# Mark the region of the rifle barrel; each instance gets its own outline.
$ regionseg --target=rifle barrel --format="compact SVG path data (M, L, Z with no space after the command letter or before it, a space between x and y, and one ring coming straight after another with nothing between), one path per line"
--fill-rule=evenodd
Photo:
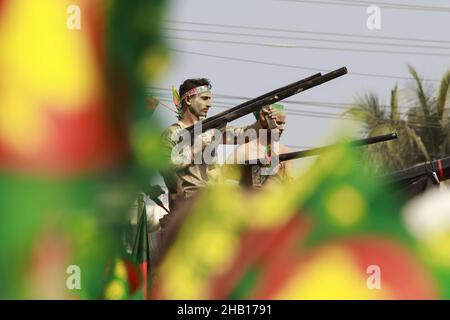
M279 88L267 93L240 104L227 110L215 115L208 118L207 120L215 119L221 117L222 117L226 114L244 107L248 105L277 94L288 89L290 89L298 86L308 81L321 76L323 74L319 73L316 73L316 74L290 84Z
M390 140L397 139L397 133L391 133L389 134L383 135L362 139L331 145L315 148L294 152L287 153L279 155L279 161L285 161L311 156L319 155L329 151L334 148L338 146L349 146L354 147L373 144Z
M356 147L360 146L373 144L387 141L397 139L398 137L397 133L392 133L383 135L362 139L341 143L320 147L299 151L287 153L279 154L278 158L280 162L296 159L307 157L311 156L320 155L333 149L339 146L347 146ZM260 164L264 164L265 160L261 159L252 159L244 162L245 165L249 165L258 163ZM450 175L450 159L449 161L449 177Z
M227 123L257 110L267 105L270 105L294 95L324 83L330 81L347 73L347 69L344 67L335 70L324 75L314 75L299 81L295 83L273 91L267 94L261 96L239 106L235 107L230 110L226 111L197 123L185 129L190 132L192 138L194 135L194 127L199 126L202 132L215 128L218 128Z
M426 175L435 173L439 180L440 181L444 181L450 179L450 157L446 157L448 158L444 158L423 163L423 164L416 165L409 168L397 171L387 175L385 177L386 180L393 183L406 183L413 179Z

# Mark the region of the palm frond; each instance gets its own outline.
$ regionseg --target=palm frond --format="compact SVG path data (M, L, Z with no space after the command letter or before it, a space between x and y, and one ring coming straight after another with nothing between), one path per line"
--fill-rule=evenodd
M450 71L448 71L443 77L441 81L440 88L438 94L436 105L438 114L441 121L443 120L444 110L447 102L447 98L450 86Z
M416 83L417 89L416 88L417 97L424 114L427 118L429 117L430 113L428 102L429 100L424 90L422 83L422 81L419 76L415 68L408 64L408 68L410 73L414 79Z
M366 132L370 131L379 124L386 122L386 118L385 113L383 109L380 105L378 97L375 93L370 92L362 96L356 98L354 103L342 114L349 115L356 120L364 123Z
M430 159L430 157L428 152L427 149L423 143L421 138L413 129L408 126L406 126L404 127L410 141L413 142L420 152L425 158L428 162Z
M371 165L377 172L381 170L387 169L392 170L396 170L404 168L404 160L402 157L401 149L400 151L399 148L398 140L394 140L372 145L367 147L366 158ZM368 133L368 137L380 135L385 134L396 131L396 127L391 124L383 124L374 128Z
M391 117L390 117L393 122L396 122L400 120L400 114L398 104L398 88L396 84L395 86L391 91L391 100L390 104L391 110Z

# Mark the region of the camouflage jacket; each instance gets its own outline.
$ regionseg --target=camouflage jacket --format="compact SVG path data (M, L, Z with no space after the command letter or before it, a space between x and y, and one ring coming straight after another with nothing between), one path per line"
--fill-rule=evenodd
M181 130L187 127L180 121L171 125L164 131L162 136L165 149L165 156L169 164L169 170L161 172L169 192L169 206L173 211L178 200L191 198L199 189L206 187L208 184L219 182L221 179L219 167L218 168L216 154L213 154L214 159L213 163L208 164L201 160L201 164L194 164L186 160L192 157L191 148L180 148L180 150L174 150L178 143L178 136ZM240 136L245 134L249 128L257 129L259 125L258 122L252 125L244 127L237 127L227 126L220 129L225 136L235 137L235 139L225 141L228 143L236 143ZM212 142L212 130L201 134L202 144L202 148Z

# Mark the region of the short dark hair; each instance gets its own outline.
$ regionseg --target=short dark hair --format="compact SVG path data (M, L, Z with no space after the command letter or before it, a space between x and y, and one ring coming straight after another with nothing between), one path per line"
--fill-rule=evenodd
M209 86L211 85L209 80L205 78L196 78L194 79L188 79L186 80L180 85L179 90L180 97L181 97L187 92L192 89L197 87L206 85Z

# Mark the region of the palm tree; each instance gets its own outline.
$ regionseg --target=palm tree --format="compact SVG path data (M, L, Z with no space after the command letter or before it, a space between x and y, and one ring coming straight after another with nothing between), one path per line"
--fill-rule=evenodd
M389 107L381 105L376 94L370 92L361 97L357 97L355 101L345 113L362 122L363 124L362 130L368 137L397 131L399 138L395 141L369 146L366 153L367 160L378 169L382 167L397 170L412 166L423 161L445 157L450 154L450 113L446 107L450 84L450 70L444 75L436 96L430 93L431 89L425 90L422 81L413 67L407 66L414 80L414 91L411 97L412 105L404 115L400 111L397 84L391 91Z

